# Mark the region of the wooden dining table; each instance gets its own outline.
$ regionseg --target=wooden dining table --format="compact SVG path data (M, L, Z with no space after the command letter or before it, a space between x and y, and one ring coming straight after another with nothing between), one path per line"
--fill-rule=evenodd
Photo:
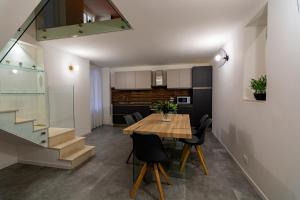
M143 119L128 127L124 129L123 130L123 134L130 135L134 133L145 134L155 134L163 138L188 139L192 139L192 134L189 115L187 114L169 114L169 121L162 121L162 119L161 114L151 114Z

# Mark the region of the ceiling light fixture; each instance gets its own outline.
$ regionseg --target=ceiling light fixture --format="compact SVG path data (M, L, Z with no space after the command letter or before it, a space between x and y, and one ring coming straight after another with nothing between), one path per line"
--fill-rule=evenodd
M12 72L12 73L17 74L18 72L18 70L17 69L13 69Z
M217 63L217 66L221 67L222 66L228 61L229 61L229 57L227 53L224 49L220 49L216 56L214 57L216 58L214 58Z

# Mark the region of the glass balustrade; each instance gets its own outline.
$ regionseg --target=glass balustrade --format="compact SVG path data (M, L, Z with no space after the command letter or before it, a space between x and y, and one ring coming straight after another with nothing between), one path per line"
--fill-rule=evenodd
M74 113L74 86L72 85L66 85L64 86L51 86L48 88L49 104L49 111L50 127L69 128L75 128Z
M119 31L131 29L129 24L110 0L50 0L41 13L37 18L36 22L37 26L37 38L39 41L46 40L71 37L75 37L102 33Z
M28 29L30 26L35 20L40 13L51 0L41 0L37 7L34 10L21 26L18 29L14 35L11 39L11 40L7 42L7 43L4 47L0 47L1 48L3 48L0 51L0 63L2 63L5 58L10 51L15 45L23 35Z

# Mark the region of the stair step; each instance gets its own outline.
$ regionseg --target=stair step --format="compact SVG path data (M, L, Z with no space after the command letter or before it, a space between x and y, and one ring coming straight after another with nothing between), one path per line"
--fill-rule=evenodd
M49 137L53 137L57 136L61 134L64 134L66 132L74 131L74 129L66 128L56 128L50 127L49 130Z
M85 139L85 137L76 137L72 139L60 144L56 146L52 147L51 148L60 150L66 147L68 147L68 146L73 144L77 142Z
M71 168L74 168L78 166L91 157L95 155L95 146L91 146L85 145L84 148L68 156L62 158L62 160L69 161L71 162Z
M15 110L13 109L11 110L0 110L0 113L4 113L17 112L19 110Z
M75 131L74 129L62 128L54 128L50 127L48 131L49 143L49 147L53 147L58 146L58 145L66 142L75 138Z
M85 138L83 137L77 137L73 139L61 144L52 148L57 149L59 150L59 154L60 158L63 158L72 155L72 154L77 152L85 148Z
M33 131L35 132L43 130L48 129L48 127L44 125L34 125L34 130Z
M18 117L16 117L16 119L15 123L18 124L30 122L34 122L36 120L32 119L26 119Z

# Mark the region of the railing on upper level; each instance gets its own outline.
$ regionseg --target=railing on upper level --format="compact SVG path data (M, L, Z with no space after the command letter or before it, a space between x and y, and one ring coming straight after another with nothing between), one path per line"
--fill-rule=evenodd
M76 37L94 34L119 31L131 29L131 27L126 19L122 15L113 3L109 0L51 0L38 17L37 20L37 40L41 41L61 38Z
M0 63L4 63L3 62L5 58L12 49L17 43L19 40L32 24L36 19L37 17L46 6L49 2L51 0L41 0L41 1L38 5L26 20L17 31L11 40L7 42L7 43L0 51Z
M0 52L0 63L4 63L5 58L32 24L36 21L36 39L39 41L63 38L84 36L88 35L127 30L132 29L129 23L110 0L41 0L41 1L31 14L17 31L13 37Z

